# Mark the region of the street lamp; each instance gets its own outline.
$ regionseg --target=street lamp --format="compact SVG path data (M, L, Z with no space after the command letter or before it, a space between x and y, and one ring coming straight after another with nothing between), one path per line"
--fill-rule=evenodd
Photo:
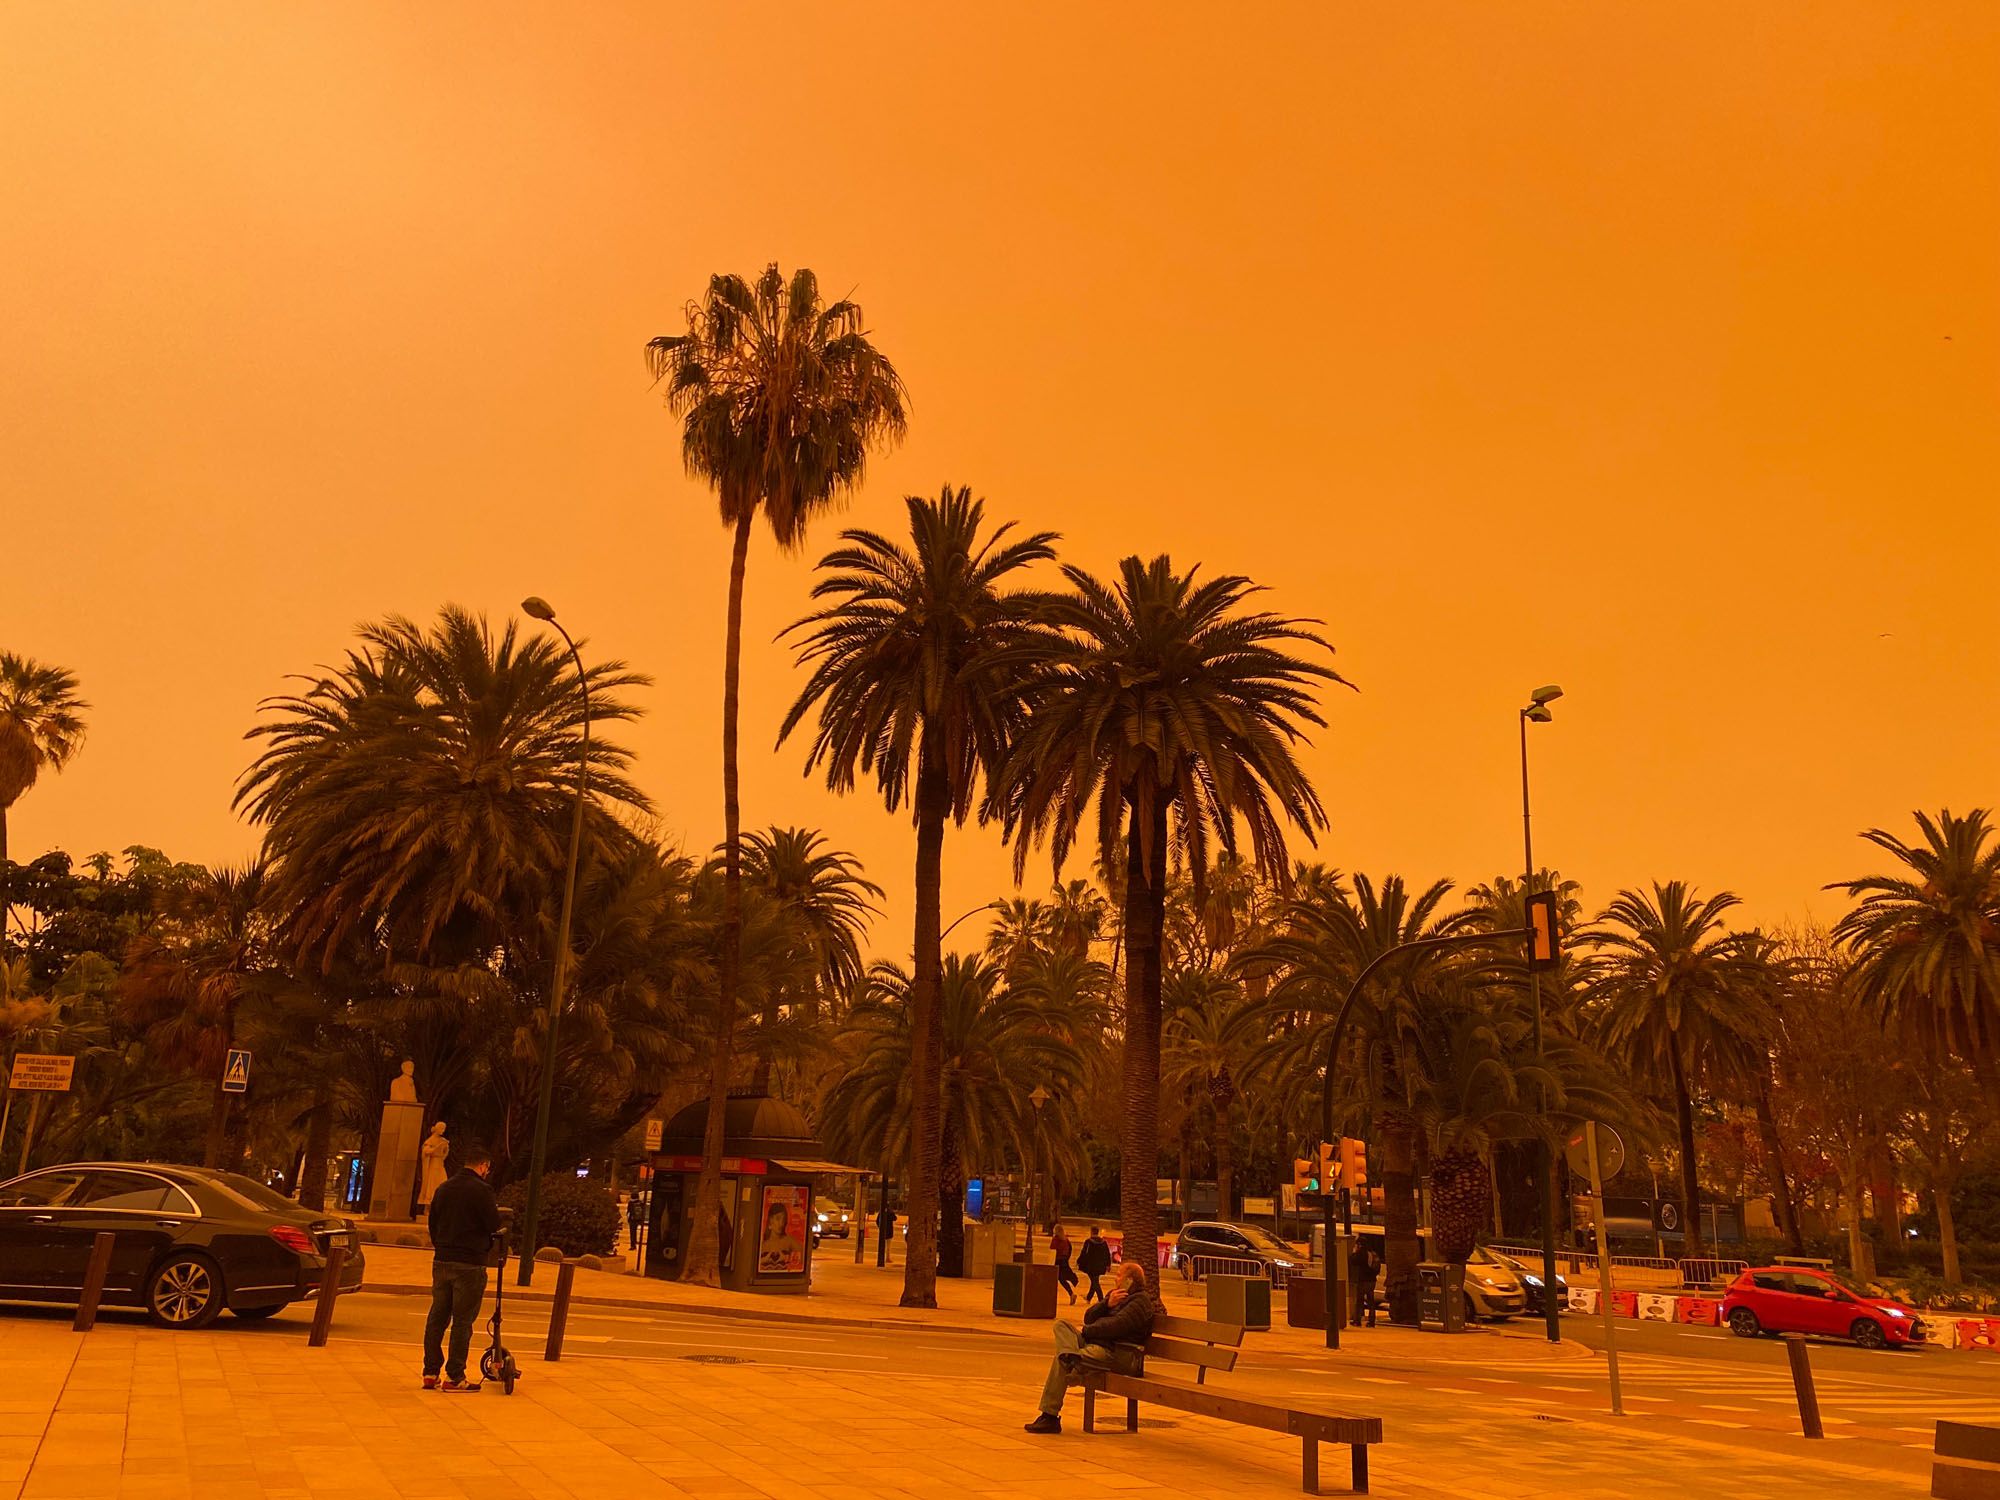
M1035 1210L1039 1173L1045 1153L1042 1129L1042 1109L1051 1095L1039 1082L1028 1097L1034 1109L1036 1126L1036 1166L1031 1174L1028 1193L1027 1264L1034 1264L1036 1225Z
M1539 1145L1543 1266L1543 1297L1547 1338L1552 1342L1560 1342L1560 1310L1553 1290L1557 1286L1554 1218L1555 1192L1553 1150L1545 1131ZM1564 696L1559 685L1545 685L1532 691L1529 703L1519 711L1523 829L1525 872L1522 894L1524 903L1524 927L1529 925L1526 901L1533 891L1536 869L1532 849L1527 725L1553 721L1548 705ZM1529 964L1535 1053L1538 1069L1544 1065L1543 1020L1538 968L1530 956ZM1546 1088L1539 1086L1540 1102L1546 1114Z
M522 608L529 616L553 627L562 637L575 663L583 706L582 745L577 764L577 784L568 860L550 988L545 1048L519 1259L518 1285L527 1286L532 1281L542 1182L545 1169L556 1064L560 1010L567 980L574 899L588 789L588 761L590 750L590 696L585 668L575 641L557 620L552 606L536 595L522 601Z

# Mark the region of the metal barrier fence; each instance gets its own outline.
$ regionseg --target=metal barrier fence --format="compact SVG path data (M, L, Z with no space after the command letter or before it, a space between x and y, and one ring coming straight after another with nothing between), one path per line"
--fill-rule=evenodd
M1178 1258L1179 1266L1186 1280L1198 1283L1208 1276L1218 1274L1268 1278L1274 1290L1284 1290L1294 1272L1292 1268L1270 1265L1256 1259L1223 1255L1182 1254Z
M1621 1290L1677 1290L1706 1288L1732 1280L1749 1266L1747 1261L1707 1257L1679 1259L1656 1257L1613 1255L1609 1257L1612 1287ZM1559 1248L1556 1256L1559 1274L1572 1277L1596 1273L1599 1261L1596 1254ZM1540 1246L1493 1244L1489 1248L1520 1262L1532 1271L1539 1269L1543 1253Z

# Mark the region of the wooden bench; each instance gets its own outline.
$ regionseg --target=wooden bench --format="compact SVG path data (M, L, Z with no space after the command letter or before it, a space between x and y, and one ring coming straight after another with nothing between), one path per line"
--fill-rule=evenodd
M1204 1385L1209 1370L1227 1373L1235 1366L1244 1330L1234 1325L1160 1315L1155 1319L1154 1331L1144 1347L1149 1374L1134 1377L1086 1362L1077 1371L1083 1390L1083 1429L1094 1433L1096 1396L1101 1393L1126 1399L1126 1430L1137 1431L1139 1404L1144 1402L1299 1437L1302 1442L1302 1490L1308 1494L1319 1495L1318 1448L1322 1441L1350 1446L1353 1492L1368 1492L1367 1446L1383 1441L1382 1420L1376 1417L1335 1416L1222 1394ZM1156 1379L1151 1371L1155 1362L1194 1368L1195 1381Z

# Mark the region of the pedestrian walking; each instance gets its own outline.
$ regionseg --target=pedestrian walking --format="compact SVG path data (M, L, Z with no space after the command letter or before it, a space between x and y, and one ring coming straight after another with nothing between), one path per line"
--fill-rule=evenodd
M1158 1311L1148 1289L1145 1270L1134 1262L1120 1264L1110 1295L1085 1311L1082 1332L1064 1319L1054 1323L1055 1355L1051 1360L1037 1415L1024 1430L1037 1435L1061 1434L1060 1412L1068 1385L1076 1382L1079 1368L1086 1363L1133 1375L1143 1371L1144 1343L1151 1335Z
M640 1191L636 1188L628 1195L627 1212L629 1247L636 1252L639 1245L640 1230L645 1221L646 1214L645 1205Z
M1093 1224L1083 1245L1078 1249L1076 1267L1088 1281L1089 1285L1085 1300L1086 1306L1104 1301L1105 1297L1100 1278L1109 1270L1112 1262L1109 1244L1102 1238L1099 1225Z
M1375 1286L1382 1267L1380 1252L1370 1239L1364 1239L1357 1247L1350 1267L1354 1286L1354 1312L1352 1321L1357 1327L1361 1324L1365 1313L1367 1327L1376 1327Z
M1072 1246L1059 1221L1051 1223L1049 1244L1053 1257L1058 1284L1066 1291L1070 1305L1077 1303L1076 1289L1079 1283L1078 1277L1071 1264Z
M490 1153L477 1147L465 1151L458 1172L435 1190L428 1208L428 1224L434 1252L432 1300L424 1331L422 1387L450 1392L477 1391L480 1382L467 1379L466 1364L474 1325L487 1287L487 1265L502 1220L497 1199L486 1179L490 1171ZM442 1342L448 1325L450 1332L448 1355Z

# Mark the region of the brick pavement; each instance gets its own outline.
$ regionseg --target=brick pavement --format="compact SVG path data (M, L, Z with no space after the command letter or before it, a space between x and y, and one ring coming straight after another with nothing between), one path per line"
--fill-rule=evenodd
M1075 1493L1273 1496L1297 1494L1297 1447L1287 1439L1172 1412L1147 1418L1140 1433L1032 1439L1019 1431L1033 1397L1019 1382L982 1376L881 1378L760 1363L734 1366L579 1356L551 1368L531 1358L516 1395L437 1396L416 1389L410 1351L357 1341L309 1351L297 1330L218 1328L178 1335L120 1320L79 1338L56 1318L0 1316L0 1500L380 1500L595 1500L637 1497L815 1496L825 1500L934 1500ZM1828 1460L1794 1439L1751 1452L1597 1422L1542 1423L1520 1410L1440 1392L1382 1390L1365 1401L1387 1419L1388 1443L1375 1452L1375 1493L1389 1500L1638 1500L1714 1491L1765 1497L1921 1494L1922 1481ZM1329 1490L1345 1475L1341 1456L1325 1455Z

